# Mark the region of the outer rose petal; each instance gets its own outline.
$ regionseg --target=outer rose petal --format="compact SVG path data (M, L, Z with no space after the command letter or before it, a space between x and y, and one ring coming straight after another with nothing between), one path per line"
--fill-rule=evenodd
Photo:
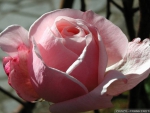
M5 72L9 77L9 75L11 71L10 64L12 62L10 62L12 58L10 57L4 57L3 60L3 67Z
M17 50L20 44L24 44L25 46L29 48L30 44L29 46L28 33L28 31L22 27L17 25L13 25L8 27L0 34L0 47L3 51L7 53L11 56L13 56L11 57L17 56Z
M8 76L8 82L16 91L20 97L27 101L31 101L35 100L39 98L37 94L34 90L30 82L30 79L28 75L27 68L27 62L28 50L30 46L28 38L28 31L22 27L17 25L13 25L8 27L0 34L0 47L4 52L8 53L11 57L6 57L3 59L3 63L4 69L6 73Z
M127 49L128 41L126 37L122 31L116 26L109 21L103 17L98 15L91 11L86 11L83 15L83 19L87 22L91 24L97 28L99 33L100 33L100 37L101 35L103 42L104 40L104 45L105 45L108 57L108 66L109 66L117 62L123 58L125 54Z
M55 105L50 106L50 111L53 113L75 113L82 112L90 110L98 109L103 108L107 108L112 106L111 102L112 96L110 96L106 94L106 90L109 85L117 80L122 81L123 83L124 79L126 82L126 80L123 75L119 72L115 71L111 71L107 73L102 83L98 86L92 91L85 95L66 101L54 104ZM113 76L112 74L113 72Z
M126 84L121 83L118 81L115 82L109 86L107 90L107 94L114 95L120 94L121 93L127 90L129 90L134 87L139 83L145 79L146 78L147 78L150 72L150 40L148 39L143 40L141 43L139 38L136 38L134 41L129 43L128 50L126 55L124 59L112 66L107 69L108 70L116 69L117 70L123 73L126 77L128 81L128 83Z
M20 77L21 73L22 74L21 70L20 72L18 71L12 70L14 71L11 71L9 79L9 83L16 91L19 96L23 99L27 101L34 101L39 99L40 98L36 92L34 90L32 85L30 81L30 78L28 78L24 76Z
M39 57L40 57L38 53L39 58L38 56L37 58L37 53L36 55L33 49L33 73L31 68L30 74L33 84L36 90L40 96L44 99L48 101L54 102L58 102L66 100L77 97L83 95L87 93L87 90L85 86L80 82L76 79L70 76L65 73L60 71L53 68L50 68L45 65ZM36 52L36 49L35 50Z
M36 42L38 42L42 36L42 35L47 27L47 26L51 27L53 24L55 20L58 16L66 16L77 19L81 19L82 17L83 12L79 11L80 10L70 9L59 9L61 10L57 10L50 12L49 12L41 16L37 21L33 23L29 31L29 38L32 39L30 38L35 37Z
M31 64L27 65L28 62L29 64L28 57L29 51L24 45L20 45L20 47L18 49L18 57L14 58L13 58L9 61L10 71L9 76L8 74L9 83L16 91L20 97L27 101L34 101L40 98L36 92L35 91L31 83L28 71L28 67L26 66L31 66Z

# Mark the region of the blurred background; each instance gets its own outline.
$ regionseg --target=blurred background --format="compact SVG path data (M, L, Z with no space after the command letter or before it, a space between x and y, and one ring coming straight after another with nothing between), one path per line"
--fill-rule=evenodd
M34 21L40 17L43 14L50 11L58 9L63 7L63 0L0 0L0 31L2 31L8 26L13 24L17 24L21 26L22 26L28 30ZM0 91L0 113L15 113L19 108L20 110L20 104L16 101ZM115 24L122 29L122 30L127 36L129 38L126 25L124 16L122 12L115 5L111 3L110 6L111 15L109 18L110 22L111 21ZM107 9L107 4L108 0L85 0L86 8L86 10L92 10L96 13L105 17L106 17ZM120 98L116 100L116 98L113 99L114 107L110 109L97 111L91 111L85 113L100 113L98 112L109 113L114 112L114 109L123 109L127 108L128 104L128 98L129 92L124 92L126 93L122 94ZM17 95L15 91L8 85L7 81L7 77L3 70L1 59L7 54L3 53L0 49L0 87L11 93L13 95L21 100ZM49 110L49 103L47 102L38 102L34 108L32 113L49 113L48 108ZM134 22L134 29L137 31L139 27L139 11L138 11L134 14L133 18ZM74 0L74 2L72 6L73 9L81 9L81 0ZM123 7L122 0L114 0L119 6ZM138 0L134 0L133 7L134 8L135 6L135 8L139 6L139 4Z

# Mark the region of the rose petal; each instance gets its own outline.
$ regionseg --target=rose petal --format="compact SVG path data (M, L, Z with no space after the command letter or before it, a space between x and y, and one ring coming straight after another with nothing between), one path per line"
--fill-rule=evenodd
M18 57L14 58L9 61L10 63L10 68L11 72L9 74L9 80L8 80L10 85L14 88L20 97L27 101L34 101L40 98L33 88L32 84L31 84L29 75L28 70L28 64L27 66L28 60L28 52L29 52L27 48L23 45L20 45L18 49ZM31 68L31 63L30 66Z
M63 39L62 42L64 46L79 56L81 55L79 54L81 54L83 50L86 45L86 41L85 38L81 37L77 38L71 38Z
M109 95L108 92L108 90L111 85L116 82L120 82L122 84L127 84L128 80L127 79L121 72L115 70L112 70L108 71L105 75L105 79L111 80L109 82L103 86L103 91L102 89L101 94L105 93ZM103 82L102 83L103 85Z
M125 78L120 72L112 70L113 71L111 71L106 74L104 79L102 83L93 90L87 94L70 100L54 104L55 105L50 106L50 111L53 113L75 113L82 112L90 110L98 109L107 108L112 106L111 102L112 96L107 95L106 92L107 87L111 84L117 80L123 81L126 80Z
M20 71L21 72L13 70L12 70L10 74L9 81L10 85L14 88L19 96L23 99L27 101L34 101L39 99L40 98L36 92L35 92L31 83L30 84L30 79L25 76L20 77L21 74L22 76L22 72Z
M83 19L87 22L91 24L97 28L103 41L104 41L104 45L105 45L108 57L108 66L109 66L117 62L123 58L125 54L127 49L128 41L126 37L119 28L103 17L98 15L91 11L86 11L83 15Z
M96 29L95 28L88 25L87 26L89 30L92 34L87 35L86 40L86 45L80 56L77 61L73 63L67 71L67 73L68 73L76 78L82 82L88 89L90 91L96 87L103 79L107 64L107 56L106 51L101 38L99 34L98 34ZM91 59L93 60L88 60Z
M98 53L99 57L99 61L97 60L96 62L100 63L98 65L98 83L102 83L101 82L103 79L104 75L107 65L107 59L108 61L107 55L104 44L103 45L103 40L102 40L100 35L95 27L91 25L80 19L76 19L76 23L78 23L78 27L79 26L85 30L83 31L87 31L85 32L89 34L90 32L92 35L91 37L94 39L91 39L95 42L94 46L97 45L98 49L98 51L97 51L99 54ZM84 50L82 49L80 47L82 45L80 44L81 45L77 45L77 47L74 47L76 44L72 44L72 47L71 44L69 48L73 47L77 49L79 50L79 47L80 49L80 50ZM78 38L79 41L84 38ZM97 50L93 48L92 51L95 50ZM80 68L82 69L80 70L86 70L84 69ZM82 44L83 46L84 47L86 46ZM85 37L83 41L86 39ZM92 70L90 69L92 68L88 69L88 70ZM83 66L82 66L80 67L85 67ZM96 60L95 57L94 59ZM66 38L65 40L67 40ZM91 65L90 63L89 65ZM85 74L86 76L86 73Z
M3 67L5 72L9 77L9 75L11 71L11 70L10 66L12 58L10 57L4 57L3 60Z
M108 59L105 47L103 43L103 41L100 35L95 28L89 26L89 28L92 34L93 34L93 38L94 38L96 43L98 47L99 52L98 50L99 55L98 53L99 56L98 69L98 83L100 84L102 81L104 77L107 65Z
M63 38L62 41L63 45L70 50L79 56L82 52L86 44L85 39L86 34L83 26L77 24L79 23L77 19L75 19L68 17L60 16L56 18L54 23L52 27L51 28L52 32L54 33L56 37ZM75 33L72 31L68 31L69 29L71 30L72 28L72 30L76 29ZM83 25L85 26L84 23Z
M87 34L85 30L84 29L83 27L82 29L82 25L85 25L81 22L84 20L76 19L64 16L60 16L56 18L55 21L51 27L52 32L56 35L55 36L59 37L68 38L74 38L85 37L86 33Z
M107 69L108 70L110 70L115 69L119 71L125 75L128 81L128 83L127 84L123 84L118 81L115 82L109 86L107 93L111 95L114 95L119 94L127 90L129 90L134 87L139 83L145 79L146 78L147 78L150 72L150 40L148 39L143 40L141 43L139 38L136 38L134 41L129 43L128 50L126 55L124 59L112 66Z
M75 34L72 29L72 32L68 32L69 27L70 28L74 28L77 26L71 22L66 20L66 19L59 17L57 18L56 18L55 22L52 27L51 26L52 31L56 33L57 30L61 35L61 36L65 38L69 36L71 36Z
M17 25L13 25L8 27L0 34L0 47L3 51L7 53L11 56L13 56L11 57L17 56L17 50L20 44L24 44L25 46L29 48L30 47L28 37L28 31L22 27Z
M82 18L82 14L84 13L78 10L72 9L58 9L60 10L56 10L52 12L49 12L41 16L37 21L33 23L29 31L29 36L30 38L35 37L36 37L36 42L38 42L42 36L42 35L47 27L47 26L51 27L53 24L55 20L58 16L67 16L73 18Z
M33 52L33 73L31 68L30 75L34 86L39 95L44 99L48 101L54 102L58 102L66 100L77 97L83 95L87 93L87 90L85 86L80 82L76 79L63 72L53 68L47 67L42 61L39 57L38 58L39 54L38 52L38 56L36 55L34 51Z
M94 39L93 39L91 34L90 34L86 36L86 45L83 51L82 50L82 54L79 57L69 68L66 72L67 73L74 77L84 84L88 89L90 91L95 88L98 84L98 75L97 77L98 73L98 49L95 43ZM88 60L91 59L93 60Z
M52 32L51 32L49 28L47 28L44 33L38 44L38 47L40 51L42 57L47 66L52 67L65 72L72 63L76 60L78 56L73 52L66 48L63 44L63 39L55 37Z
M13 58L9 57L4 57L3 60L3 66L4 66Z

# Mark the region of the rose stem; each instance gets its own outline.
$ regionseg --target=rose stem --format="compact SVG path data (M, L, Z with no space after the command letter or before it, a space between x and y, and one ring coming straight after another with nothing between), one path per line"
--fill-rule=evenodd
M18 102L24 106L25 106L25 103L19 99L8 92L1 87L0 86L0 91L4 93L5 94Z
M132 6L133 8L133 0L122 0L123 5L124 9L123 10L123 14L125 19L128 32L130 39L131 40L132 40L136 37L135 34L134 26L133 19L134 14L133 10Z
M73 6L74 0L62 0L60 6L61 10L63 8L72 8ZM80 0L81 2L81 11L86 11L86 7L85 0Z
M81 11L86 11L86 7L85 0L81 0Z
M115 6L123 13L125 20L128 32L130 39L131 41L134 37L135 39L135 33L133 21L133 17L135 12L139 10L139 8L132 8L133 4L133 0L122 0L123 4L123 8L114 1L112 0L107 0L107 14L106 18L109 19L110 15L110 3L111 3Z
M106 17L108 20L111 14L110 7L110 0L107 0L106 11L107 11L106 13Z
M33 103L27 102L26 101L25 106L20 105L19 107L18 105L18 107L15 111L14 113L33 113L33 109L35 108L36 104L37 103Z
M94 113L100 113L100 111L98 110L94 110Z
M60 6L61 10L63 8L72 8L74 1L75 0L62 0Z

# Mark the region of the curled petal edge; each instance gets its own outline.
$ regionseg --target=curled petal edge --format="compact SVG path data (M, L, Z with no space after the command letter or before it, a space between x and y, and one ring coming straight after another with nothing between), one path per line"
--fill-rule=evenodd
M136 38L131 42L129 44L127 53L124 58L125 59L123 59L117 63L113 65L112 66L107 68L107 72L109 70L114 70L114 69L119 71L124 74L125 77L127 78L128 82L127 84L124 84L119 81L116 81L108 87L107 94L112 95L112 96L117 95L125 91L132 89L134 87L149 76L150 70L150 52L150 39L146 39L142 41L141 40L140 38Z

